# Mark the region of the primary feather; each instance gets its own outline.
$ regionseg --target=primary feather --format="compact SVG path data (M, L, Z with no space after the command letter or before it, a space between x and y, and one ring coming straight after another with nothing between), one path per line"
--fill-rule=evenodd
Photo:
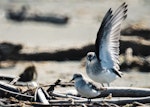
M111 68L116 70L114 71L119 71L119 43L120 35L121 25L122 21L126 18L127 14L126 15L127 10L127 6L126 3L123 3L112 15L112 12L111 7L108 11L104 17L103 21L102 22L101 26L97 34L97 38L95 44L96 50L95 52L97 57L101 64L101 66L103 69L108 68L108 69ZM118 73L116 74L120 76Z

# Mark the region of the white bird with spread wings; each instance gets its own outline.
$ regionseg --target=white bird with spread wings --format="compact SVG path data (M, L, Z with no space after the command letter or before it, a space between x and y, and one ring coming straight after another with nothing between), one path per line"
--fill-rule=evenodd
M104 83L108 84L109 87L109 83L116 79L117 77L121 77L121 73L119 70L119 43L121 27L121 24L123 21L127 16L127 5L128 4L124 3L113 13L112 14L112 9L110 8L104 17L98 32L97 35L97 37L95 43L95 52L89 52L87 53L86 70L87 74L90 78L96 82L101 83L104 87Z

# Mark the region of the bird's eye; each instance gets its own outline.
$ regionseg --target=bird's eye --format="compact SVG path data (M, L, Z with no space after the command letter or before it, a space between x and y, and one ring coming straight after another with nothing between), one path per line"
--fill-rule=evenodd
M88 58L91 59L92 57L92 55L88 55Z
M95 57L97 56L93 56L93 59L97 58Z

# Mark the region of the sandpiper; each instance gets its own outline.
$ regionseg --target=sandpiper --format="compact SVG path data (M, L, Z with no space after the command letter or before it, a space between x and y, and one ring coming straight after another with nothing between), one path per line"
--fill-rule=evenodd
M85 81L83 78L81 74L74 74L72 80L70 81L73 81L74 79L75 83L74 85L79 95L82 95L80 96L85 97L89 99L99 96L101 94L101 90L96 87L95 85L90 82Z

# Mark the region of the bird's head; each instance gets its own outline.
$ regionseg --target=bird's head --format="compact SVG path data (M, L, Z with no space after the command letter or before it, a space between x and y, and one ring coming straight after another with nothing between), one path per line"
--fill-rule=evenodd
M81 79L82 79L82 75L80 74L74 74L72 80L71 78L70 82L74 80Z
M86 58L87 56L87 61L88 61L92 62L90 61L95 60L98 58L96 58L96 54L93 52L88 52Z

